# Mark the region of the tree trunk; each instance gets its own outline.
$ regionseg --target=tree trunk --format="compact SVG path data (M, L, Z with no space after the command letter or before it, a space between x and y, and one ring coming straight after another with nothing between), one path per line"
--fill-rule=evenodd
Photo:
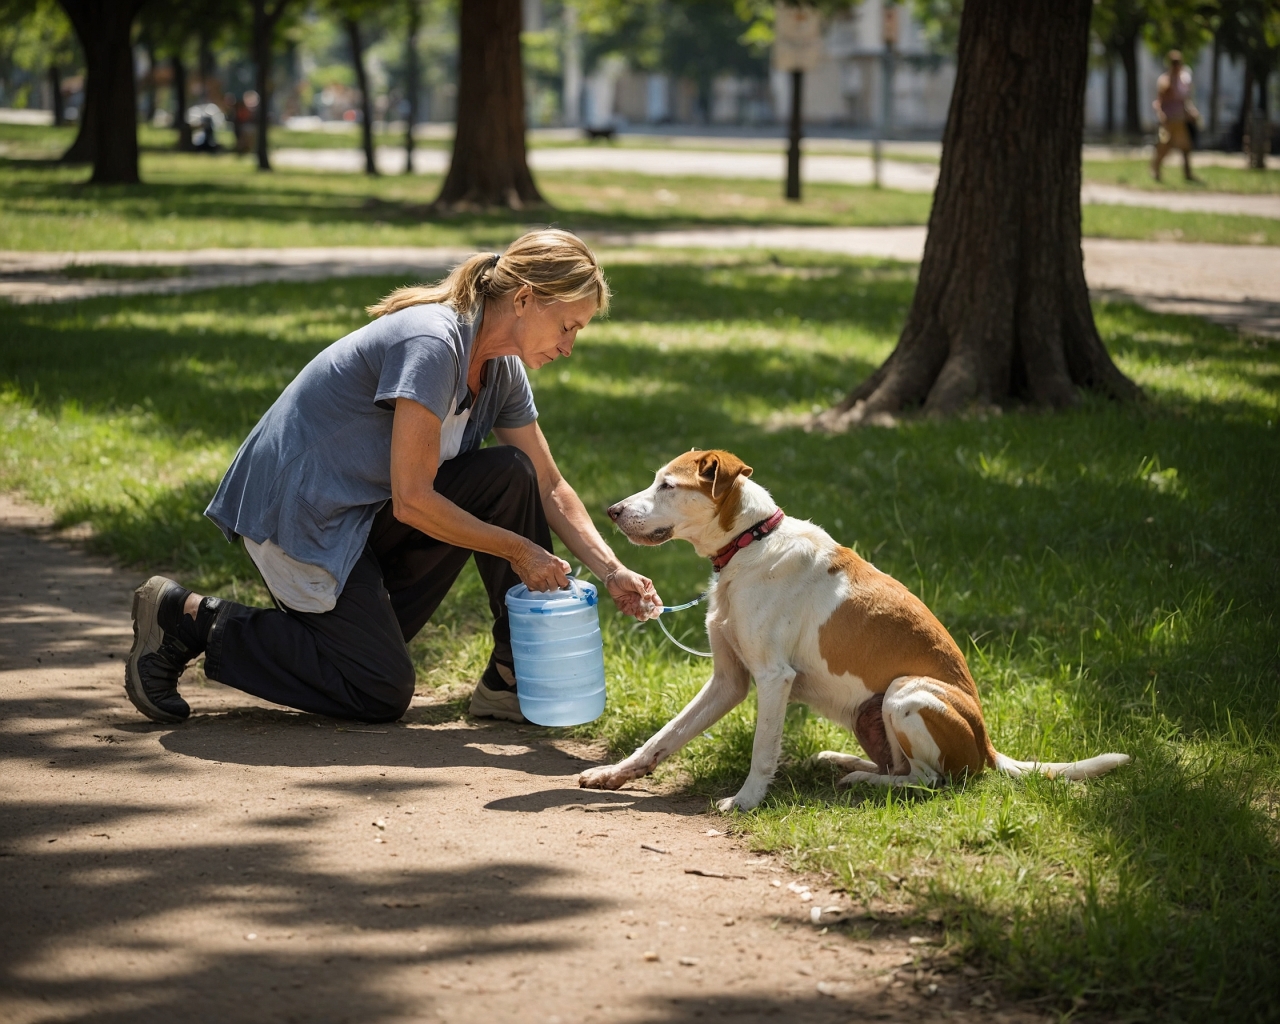
M1125 74L1125 132L1132 140L1141 136L1141 124L1139 114L1139 100L1140 88L1138 79L1137 56L1138 30L1123 39L1119 50Z
M419 0L407 0L407 32L405 56L406 98L407 103L405 139L406 161L405 174L413 174L414 129L419 117L419 105L420 77L417 52L418 37L421 15Z
M197 43L198 49L197 53L201 100L204 103L214 101L211 87L214 74L214 61L211 41L207 32L199 32Z
M289 0L278 0L274 6L269 6L265 0L252 0L252 44L255 67L255 88L258 94L256 152L259 170L271 171L268 147L268 133L270 114L270 90L274 36L276 27Z
M352 62L361 96L362 130L362 141L366 164L365 173L375 177L378 173L375 156L372 111L372 104L368 84L368 78L363 58L363 49L358 20L347 16L344 20L344 26L347 33Z
M900 341L888 360L837 407L819 417L818 425L833 428L923 404L925 411L943 414L1018 399L1050 408L1077 403L1079 387L1119 398L1136 398L1139 390L1114 366L1096 331L1084 278L1080 226L1081 148L1091 0L1067 0L1053 5L1029 5L1020 0L967 0L960 25L957 74L944 136L941 167L917 289Z
M148 71L145 83L145 91L144 122L153 123L157 107L156 62L156 48L149 36L144 46L148 61Z
M182 151L189 151L193 149L192 131L187 115L188 104L187 87L187 77L185 63L177 52L170 57L174 84L174 122L178 132L176 148Z
M1105 133L1108 140L1113 137L1115 130L1115 80L1114 56L1109 52L1106 57L1105 74Z
M525 112L520 35L522 13L520 0L461 0L459 16L459 62L456 130L450 170L435 203L441 206L491 207L499 206L517 209L544 203L526 163Z
M1208 127L1211 138L1216 138L1218 127L1218 113L1220 90L1220 67L1221 63L1218 38L1216 34L1213 41L1212 52L1211 85L1210 90Z
M62 94L62 87L60 71L56 63L51 63L48 68L49 83L51 91L51 97L53 108L54 125L60 127L66 123L64 98Z
M93 161L92 182L98 184L129 184L139 182L138 162L136 98L131 35L133 20L139 5L138 0L62 0L62 5L75 30L85 56L86 75L84 108L78 137L62 159L68 162Z

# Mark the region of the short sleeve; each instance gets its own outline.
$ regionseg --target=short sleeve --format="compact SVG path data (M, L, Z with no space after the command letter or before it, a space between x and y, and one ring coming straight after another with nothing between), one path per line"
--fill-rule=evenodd
M524 366L515 357L508 357L510 380L506 398L499 411L494 426L501 428L514 428L524 426L537 420L538 415L532 391Z
M427 408L443 421L451 411L458 388L460 371L457 356L449 344L442 339L419 336L395 342L386 348L375 397L375 403L391 407L397 398L409 398Z

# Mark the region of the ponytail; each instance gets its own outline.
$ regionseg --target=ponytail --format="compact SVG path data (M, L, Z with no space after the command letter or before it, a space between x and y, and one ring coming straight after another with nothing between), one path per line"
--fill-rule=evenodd
M575 234L558 229L543 229L529 232L512 243L503 254L477 253L454 268L445 279L433 285L419 285L399 288L366 310L371 316L378 317L420 304L439 303L449 305L463 320L473 319L485 298L506 295L527 284L540 300L572 302L587 298L595 299L597 312L607 312L610 299L610 290L594 254Z

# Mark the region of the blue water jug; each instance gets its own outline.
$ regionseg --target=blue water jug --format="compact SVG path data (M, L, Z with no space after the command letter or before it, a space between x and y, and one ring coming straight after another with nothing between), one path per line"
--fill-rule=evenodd
M605 705L605 679L602 639L599 625L597 589L590 583L571 580L568 590L533 592L521 583L506 593L520 709L526 719L541 726L569 726L587 723L602 715Z

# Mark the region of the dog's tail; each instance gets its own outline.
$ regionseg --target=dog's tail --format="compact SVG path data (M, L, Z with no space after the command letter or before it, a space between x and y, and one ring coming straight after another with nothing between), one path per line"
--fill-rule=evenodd
M1039 762L1019 761L997 752L995 766L998 771L1016 778L1028 773L1039 774L1052 778L1063 778L1071 780L1083 780L1103 775L1122 765L1129 763L1131 759L1129 755L1121 753L1106 753L1075 762Z

